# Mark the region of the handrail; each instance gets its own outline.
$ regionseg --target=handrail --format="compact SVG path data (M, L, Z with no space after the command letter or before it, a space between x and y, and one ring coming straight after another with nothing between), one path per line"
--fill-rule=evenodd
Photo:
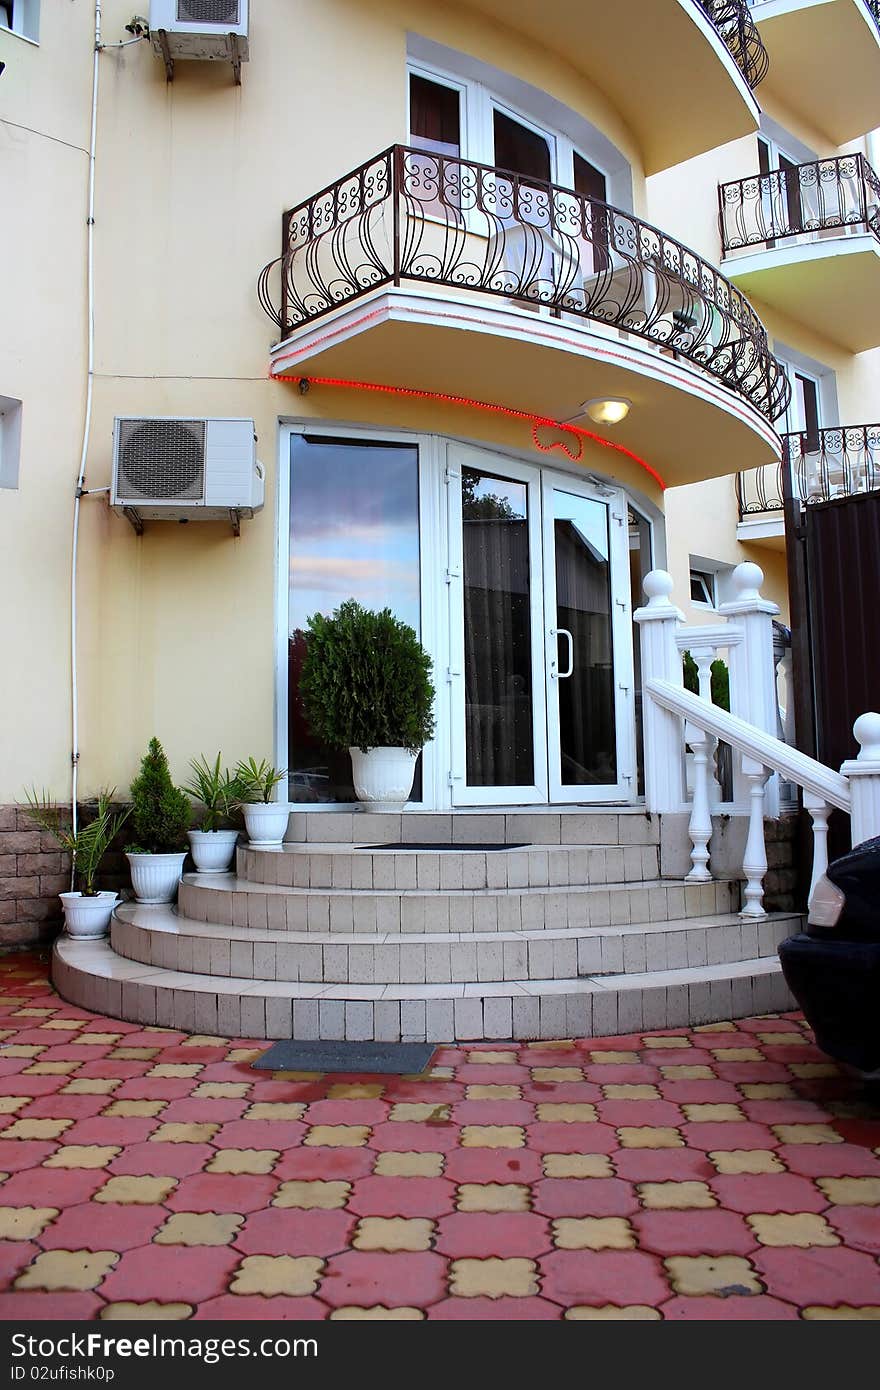
M651 677L645 683L645 689L656 702L669 712L680 716L704 731L722 740L762 765L847 813L851 812L851 795L847 778L736 716L669 681Z
M880 422L863 425L842 425L822 428L812 437L805 431L782 434L783 448L782 461L739 473L735 479L740 518L784 510L783 469L790 469L793 495L804 505L880 491Z

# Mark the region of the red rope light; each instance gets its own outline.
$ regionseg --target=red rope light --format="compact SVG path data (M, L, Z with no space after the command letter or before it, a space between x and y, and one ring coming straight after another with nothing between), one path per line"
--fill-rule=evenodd
M312 377L299 374L270 373L271 379L276 380L394 395L410 398L445 402L532 423L532 441L538 450L547 454L557 448L575 462L583 456L583 440L588 439L601 446L624 455L646 471L665 492L666 485L660 474L638 454L618 443L608 440L589 430L542 415L452 393L446 393L402 386L326 377ZM577 442L577 452L573 451L565 439L543 443L537 434L540 428L555 430L570 436Z

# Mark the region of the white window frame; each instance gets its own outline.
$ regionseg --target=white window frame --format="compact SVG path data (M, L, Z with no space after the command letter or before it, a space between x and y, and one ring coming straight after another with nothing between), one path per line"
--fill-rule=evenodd
M690 556L689 561L689 601L696 608L708 611L717 611L718 601L718 574L716 569L699 557ZM702 584L704 590L708 595L707 600L699 600L694 598L690 590L695 578ZM709 581L708 588L705 581Z
M39 44L40 20L40 0L11 0L12 17L10 25L0 22L0 32L11 33L32 43Z

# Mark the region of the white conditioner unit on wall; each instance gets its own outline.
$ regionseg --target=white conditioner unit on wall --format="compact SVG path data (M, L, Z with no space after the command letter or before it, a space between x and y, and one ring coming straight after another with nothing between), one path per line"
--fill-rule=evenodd
M110 502L114 512L125 515L140 534L144 521L165 520L177 521L222 520L231 522L237 535L241 518L250 518L264 503L264 476L262 466L256 461L254 423L251 419L120 417L115 418L113 468Z
M229 61L233 65L236 82L240 82L240 64L248 59L248 0L150 0L150 34L153 47L165 62L168 79L173 80L175 60Z

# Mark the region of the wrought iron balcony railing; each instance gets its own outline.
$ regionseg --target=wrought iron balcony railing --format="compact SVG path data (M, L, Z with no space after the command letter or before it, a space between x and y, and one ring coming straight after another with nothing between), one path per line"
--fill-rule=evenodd
M745 0L697 0L718 31L749 85L753 89L765 78L769 69L769 57L757 27L750 13L750 4Z
M844 426L821 429L814 437L801 433L784 434L782 462L737 474L736 485L740 520L766 513L781 513L784 507L783 469L791 469L792 494L808 504L880 490L880 424Z
M831 158L822 159L728 183L719 186L719 216L723 253L765 243L772 247L777 240L805 234L829 232L838 236L847 232L871 232L880 239L880 178L860 152Z
M717 269L677 241L631 214L563 188L474 162L395 145L283 216L282 255L263 269L258 280L259 300L285 336L383 285L407 282L440 286L585 318L643 339L704 369L773 420L785 410L790 392L787 376L769 350L765 329L746 299Z

